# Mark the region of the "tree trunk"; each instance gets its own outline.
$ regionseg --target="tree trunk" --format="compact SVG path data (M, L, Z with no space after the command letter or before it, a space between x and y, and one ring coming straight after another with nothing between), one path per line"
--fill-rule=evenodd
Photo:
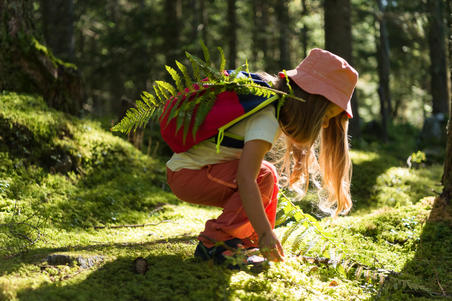
M449 207L449 209L452 204L452 150L452 98L449 99L449 117L447 131L447 140L446 153L444 167L444 172L442 178L442 183L444 186L442 196L446 201ZM448 53L449 59L449 68L452 78L452 70L451 66L452 62L452 42L449 38L449 44L448 42L449 49ZM452 31L452 15L451 4L449 1L448 6L448 17L447 21L449 26L449 30ZM449 37L452 32L449 32Z
M52 52L38 42L35 38L33 30L33 21L31 16L33 0L0 0L0 32L2 32L0 39L0 90L7 90L21 92L40 93L49 106L59 110L74 114L80 113L83 97L81 78L76 67L72 64L68 64L54 57Z
M309 33L309 28L307 24L303 24L301 30L301 40L302 52L302 56L303 58L307 56L308 54ZM301 14L302 18L310 15L310 13L306 0L301 0L301 4L302 10Z
M202 24L202 31L201 36L205 44L208 45L207 29L208 27L208 16L206 4L204 0L200 0L200 5L199 12Z
M435 114L442 113L447 115L449 111L448 107L449 97L447 67L446 58L445 33L443 11L445 8L442 0L429 0L427 5L429 16L429 24L428 37L431 63L430 70L431 77L432 113Z
M279 33L279 70L286 69L290 69L292 68L290 60L289 43L290 43L289 28L290 24L288 8L288 0L279 0L277 6L275 7L278 21Z
M179 8L181 4L180 0L165 0L164 6L165 4L164 10L166 22L163 33L165 42L166 65L175 66L175 60L178 59L179 54L180 26L180 15L181 13Z
M448 137L447 141L446 154L444 168L444 173L442 178L442 182L444 186L443 190L442 195L450 205L451 200L452 196L452 112L450 112L449 117L447 132L448 132ZM451 100L450 106L452 106L452 102Z
M382 136L384 142L388 142L388 123L390 123L391 109L391 104L389 80L390 72L390 64L389 43L384 12L384 8L381 0L377 0L377 4L379 11L377 18L379 29L379 38L377 44L377 57L378 67L379 83L378 92L380 100L380 108L382 128Z
M237 49L237 32L236 9L236 0L228 0L227 5L227 17L228 25L226 29L226 36L227 38L229 51L228 56L228 64L229 68L234 69L236 65Z
M56 56L64 60L74 62L74 36L73 23L74 21L73 0L41 0L40 2L43 21L43 31L46 44Z
M352 46L351 23L351 15L350 0L325 0L324 3L325 43L325 47L327 50L340 56L346 60L351 64L353 63L352 56ZM355 91L351 101L354 118L350 120L350 132L353 138L359 138L361 134L360 131L360 119L358 109L358 99Z
M261 28L261 32L259 46L262 51L262 54L264 62L264 67L267 72L269 72L271 64L270 63L268 47L268 34L269 30L268 28L269 24L268 19L269 21L269 13L268 11L269 7L268 0L262 0L260 1L261 17L262 15L260 24Z
M251 55L253 62L253 67L256 67L258 63L259 59L259 33L261 29L259 25L260 25L261 11L258 9L261 7L260 2L259 0L252 0L252 44Z

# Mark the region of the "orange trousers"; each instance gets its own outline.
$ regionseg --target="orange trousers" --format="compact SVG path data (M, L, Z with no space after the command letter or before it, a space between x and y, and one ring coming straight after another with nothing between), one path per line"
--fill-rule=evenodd
M237 186L236 181L236 176L238 168L239 160L234 160L228 162L204 166L201 170L184 169L174 172L167 168L167 178L169 186L175 195L180 199L189 203L214 206L223 208L221 215L215 219L207 220L204 231L200 234L198 238L206 247L210 247L214 246L215 242L224 241L235 238L242 239L244 247L258 247L258 238L244 210ZM275 224L276 210L277 206L278 182L277 173L274 166L268 162L263 161L257 178L257 182L261 195L266 214L269 221L273 229Z

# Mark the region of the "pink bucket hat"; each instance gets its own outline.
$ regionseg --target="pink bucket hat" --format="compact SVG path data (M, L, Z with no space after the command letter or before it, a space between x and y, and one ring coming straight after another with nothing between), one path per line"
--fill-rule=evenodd
M286 71L287 76L293 80L300 88L311 94L317 94L323 96L343 109L348 114L349 118L353 117L350 101L358 79L358 72L345 61L344 59L325 50L317 48L311 50L308 56L294 69ZM280 72L280 77L284 74Z

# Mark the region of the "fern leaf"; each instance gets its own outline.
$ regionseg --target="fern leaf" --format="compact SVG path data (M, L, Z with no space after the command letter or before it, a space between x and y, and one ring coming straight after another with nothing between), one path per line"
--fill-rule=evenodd
M208 49L203 41L201 40L200 42L204 57L204 58L206 65L210 66L211 63L210 58L210 54Z
M224 71L226 67L226 61L223 49L221 47L217 47L218 50L220 54L220 69L218 70L223 71Z
M294 223L289 229L285 231L283 235L281 240L281 244L284 244L291 234L300 227L303 225L299 223Z
M193 113L191 112L186 112L185 114L184 121L183 126L184 124L183 133L183 144L185 144L187 135L188 135L189 127L192 120Z
M165 101L171 97L171 94L168 94L168 91L163 87L156 82L156 85L160 92L162 96Z
M174 118L177 116L179 117L177 118L183 118L183 114L181 117L179 114L180 110L180 106L181 102L188 96L185 96L179 95L174 105L169 113L168 122L168 123Z
M171 95L172 96L176 96L177 92L174 86L173 87L170 83L163 81L156 81L155 83L158 85L160 90L164 90L168 91Z
M160 102L162 102L162 103L168 99L164 94L162 94L160 89L158 85L159 84L154 83L153 87L154 93Z
M190 53L186 51L185 54L186 56L189 60L191 64L194 78L196 82L201 82L201 78L199 66L197 65L195 60L192 57Z
M176 129L175 133L177 133L180 129L183 124L184 124L185 116L186 118L185 114L178 114L178 118L176 120Z
M286 222L286 221L291 217L285 214L282 214L276 219L275 224L276 227Z
M196 134L199 128L202 124L207 116L207 115L213 106L215 102L213 101L205 101L207 102L203 102L199 103L198 109L196 115L193 117L195 118L193 127L192 132L193 139L196 139Z
M177 65L179 69L182 73L184 77L186 87L190 89L191 91L193 84L189 74L185 65L176 60L176 65Z
M317 236L316 236L310 241L309 242L308 247L305 251L304 249L304 254L307 254L310 250L316 246L319 241L319 237Z
M173 79L176 85L178 91L180 91L184 90L184 86L182 83L182 81L177 71L171 67L166 65L165 67L166 69Z
M295 209L296 211L296 207L290 202L287 202L285 206L284 205L283 210L285 214L289 214L289 213L294 211Z
M323 256L326 254L326 250L328 250L328 248L330 245L328 241L325 243L324 243L319 253L322 257ZM333 259L332 255L331 257L330 255L330 259ZM331 254L331 252L328 253ZM333 254L334 256L334 253Z
M187 54L190 60L191 61L198 65L199 69L204 72L205 72L207 76L210 81L217 81L222 79L222 74L218 71L213 68L197 57L193 55L192 55L187 52Z
M302 244L305 237L310 231L310 228L305 228L301 233L297 234L297 235L293 243L291 248L293 252L295 252L299 250L301 245Z
M141 97L144 102L151 108L155 106L157 106L157 102L154 96L150 93L146 91L143 91Z

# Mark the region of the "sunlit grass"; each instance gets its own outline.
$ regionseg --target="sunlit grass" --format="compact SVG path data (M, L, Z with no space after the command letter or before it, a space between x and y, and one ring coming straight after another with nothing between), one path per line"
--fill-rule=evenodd
M221 209L190 205L177 201L166 185L164 163L140 153L125 141L102 130L98 122L75 119L47 108L39 97L4 93L0 102L1 137L5 143L0 145L0 300L309 300L365 300L376 296L380 288L379 284L345 276L336 268L305 262L291 246L296 233L284 245L286 255L285 262L271 264L268 270L259 273L231 270L208 262L198 263L193 257L198 235L207 220L217 217ZM412 283L426 285L431 292L439 292L435 276L445 286L450 284L450 273L442 266L451 263L451 228L442 223L429 223L428 218L435 196L440 189L441 166L436 164L423 168L407 168L405 160L371 146L369 151L362 149L352 151L354 170L352 193L355 208L349 216L335 219L325 218L319 222L341 247L341 252L368 266L393 270ZM49 254L64 254L74 256L100 256L102 261L87 269L81 269L79 265L48 265L46 259ZM133 272L133 261L138 257L146 258L150 268L144 276ZM413 296L399 287L384 296L390 301L392 292L400 299L411 300ZM281 239L289 224L275 229ZM71 157L71 166L65 168L66 156ZM304 238L309 241L316 237L312 233ZM31 245L27 239L39 238ZM314 251L320 253L321 246L315 246ZM121 225L138 226L114 228Z

